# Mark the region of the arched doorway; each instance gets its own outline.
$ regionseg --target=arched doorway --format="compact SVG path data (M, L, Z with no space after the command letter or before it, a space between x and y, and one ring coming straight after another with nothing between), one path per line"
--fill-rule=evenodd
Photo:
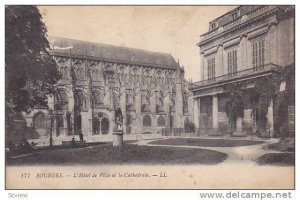
M157 127L165 127L165 118L163 116L159 116L157 119Z
M151 117L149 115L145 115L143 118L143 126L146 127L151 127Z
M103 113L96 113L94 117L92 126L93 130L93 135L106 134L110 133L109 132L109 122L110 124L108 117Z
M108 134L109 130L109 120L108 119L104 117L103 119L102 117L101 124L101 133L104 134Z

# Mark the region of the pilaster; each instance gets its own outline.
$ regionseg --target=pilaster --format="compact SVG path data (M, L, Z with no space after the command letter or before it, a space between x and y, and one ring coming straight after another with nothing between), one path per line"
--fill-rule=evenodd
M213 128L216 132L218 129L218 99L217 95L214 95L212 99L212 116Z

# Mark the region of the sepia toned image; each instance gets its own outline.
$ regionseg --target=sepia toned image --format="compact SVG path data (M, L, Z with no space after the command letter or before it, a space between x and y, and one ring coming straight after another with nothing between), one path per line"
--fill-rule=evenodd
M154 6L31 6L5 5L5 157L6 189L295 189L295 6L291 5Z

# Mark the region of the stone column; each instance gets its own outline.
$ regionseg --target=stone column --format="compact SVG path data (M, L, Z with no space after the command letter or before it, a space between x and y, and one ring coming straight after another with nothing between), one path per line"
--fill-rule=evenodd
M214 95L212 98L212 117L213 127L214 131L217 131L218 129L218 99L217 95Z
M112 110L110 113L110 118L109 129L109 133L107 134L111 135L112 135L112 134L116 127L115 126L115 110ZM103 134L102 132L101 134Z
M121 110L123 117L123 133L126 134L126 117L127 119L126 112L126 93L124 88L121 88L120 105Z
M170 94L169 94L165 97L164 98L164 110L166 114L165 121L165 127L162 127L168 129L170 128Z
M67 119L67 113L66 110L63 116L63 123L64 121L63 126L64 130L63 135L66 136L68 135L67 131L68 133Z
M143 126L142 123L141 105L141 94L140 89L137 93L135 100L136 108L135 106L136 112L136 117L135 121L133 125L135 126L133 126L134 128L135 134L137 134L141 133L141 130Z
M204 52L200 52L200 62L201 66L200 64L200 69L201 73L200 71L200 77L201 81L205 80L204 75L205 74L204 69L205 65L204 67Z
M193 112L194 116L193 115L195 127L197 129L199 129L200 125L199 124L200 111L199 107L200 108L199 104L200 102L200 98L198 99L194 99L194 108Z
M81 112L81 127L82 133L84 137L84 140L86 140L88 136L89 132L89 121L88 112Z
M183 103L182 86L182 82L180 74L181 73L180 70L177 70L176 73L176 97L175 101L176 101L175 109L175 113L174 128L183 128L182 115L183 117Z
M156 127L156 93L153 93L151 97L150 95L150 105L151 115L150 113L151 119L151 128L152 133L155 133L155 131L154 131Z
M274 114L273 109L273 100L268 108L268 112L266 117L267 117L268 122L267 126L269 126L270 130L270 136L273 137L274 135L274 116L273 112Z
M70 135L74 135L74 102L75 104L74 100L75 101L73 92L74 91L70 90L68 100L68 109L71 113L70 118L70 125L72 130L71 131ZM68 129L67 132L69 131Z
M237 117L236 124L236 131L234 133L235 136L244 136L243 127L243 120L240 116L238 119Z

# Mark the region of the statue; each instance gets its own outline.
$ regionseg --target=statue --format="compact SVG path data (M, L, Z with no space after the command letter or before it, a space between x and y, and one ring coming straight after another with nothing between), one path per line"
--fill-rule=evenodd
M123 130L122 126L123 128L123 118L122 113L120 108L117 108L115 111L115 122L117 131L121 131Z

